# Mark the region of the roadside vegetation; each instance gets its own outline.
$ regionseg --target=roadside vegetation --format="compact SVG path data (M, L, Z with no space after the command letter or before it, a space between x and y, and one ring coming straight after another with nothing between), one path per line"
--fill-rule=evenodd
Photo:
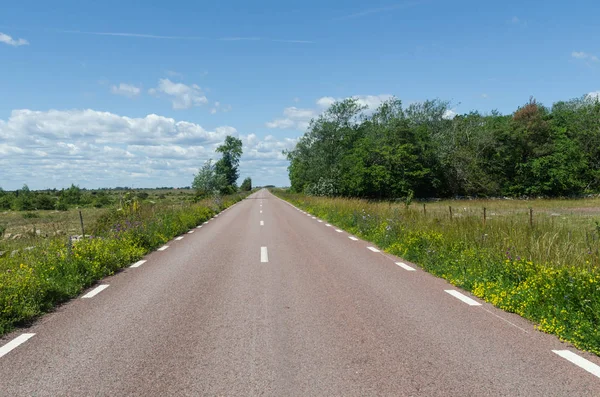
M598 249L600 229L596 220L600 218L600 199L570 201L562 200L467 200L426 203L425 213L421 203L411 205L355 199L316 197L275 189L273 193L320 218L364 239L373 242L386 251L412 262L429 272L443 278L504 310L516 313L536 323L538 329L556 335L580 348L600 355L600 278ZM529 206L535 208L533 227L529 222ZM483 225L483 210L485 206L489 216ZM452 218L448 206L453 208Z
M447 102L436 100L404 106L395 98L371 112L352 99L333 104L323 115L313 121L294 149L288 152L291 189L273 192L311 213L378 245L387 252L397 255L499 307L532 320L540 330L554 334L578 347L600 355L600 200L595 195L600 192L600 100L585 95L581 98L554 103L549 109L532 99L509 115L472 113L453 115ZM447 200L459 197L471 200Z
M252 180L246 177L239 189L235 183L239 175L238 166L242 148L239 139L228 137L218 150L222 157L211 170L209 186L197 183L204 167L194 179L193 188L130 189L126 188L87 190L75 186L62 190L32 191L26 186L15 192L0 192L0 225L0 335L30 321L58 304L78 295L83 289L131 264L170 240L209 219L217 213L248 196L252 191ZM80 226L84 219L84 231Z

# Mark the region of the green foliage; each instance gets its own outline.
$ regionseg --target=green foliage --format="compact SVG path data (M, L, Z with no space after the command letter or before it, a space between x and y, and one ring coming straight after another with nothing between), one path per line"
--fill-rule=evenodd
M216 151L222 154L222 158L215 163L215 171L217 175L223 175L227 185L235 187L239 174L238 167L240 158L242 154L242 141L238 138L231 136L227 136L223 144L217 147Z
M89 229L94 236L73 243L71 248L64 238L57 238L39 241L34 250L20 250L17 254L0 258L0 335L50 309L57 304L75 296L101 278L114 273L136 261L145 254L210 218L217 212L244 198L247 194L224 197L216 201L205 201L193 205L189 204L177 206L167 205L157 207L151 204L139 204L137 200L132 200L121 210L114 209L99 218L98 222Z
M240 186L240 191L251 191L252 189L252 182L250 177L246 177L248 178L245 178Z
M407 197L412 190L415 198L463 196L537 196L551 197L580 195L600 191L600 101L586 97L558 103L549 109L531 99L511 115L501 115L497 111L484 116L476 112L448 118L449 103L438 100L412 104L405 109L397 98L384 103L372 113L368 113L354 100L350 99L337 103L312 122L293 150L285 153L290 161L289 170L292 191L318 195L395 199Z
M481 223L481 213L470 217L468 212L455 213L453 219L428 207L427 214L409 209L400 211L397 205L338 198L320 198L288 193L281 190L273 190L277 195L331 223L376 244L390 253L417 264L425 270L448 281L505 310L516 313L535 322L540 330L554 334L580 348L600 355L600 280L598 240L595 236L600 228L598 221L581 233L582 226L567 228L563 225L555 225L553 217L550 221L538 220L533 228L527 222L526 211L521 216L521 222L515 222L515 218L489 220L485 226Z

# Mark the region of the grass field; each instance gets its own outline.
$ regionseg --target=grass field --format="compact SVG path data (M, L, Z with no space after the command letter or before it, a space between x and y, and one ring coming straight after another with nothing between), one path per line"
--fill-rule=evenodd
M599 241L600 200L596 198L576 200L455 200L419 203L413 203L408 207L401 203L375 202L352 199L313 197L289 193L283 190L273 190L275 194L327 221L376 244L385 250L415 263L426 271L446 279L452 283L505 310L517 313L535 322L540 330L555 334L581 348L600 355L600 292ZM533 208L533 222L530 224L530 208Z

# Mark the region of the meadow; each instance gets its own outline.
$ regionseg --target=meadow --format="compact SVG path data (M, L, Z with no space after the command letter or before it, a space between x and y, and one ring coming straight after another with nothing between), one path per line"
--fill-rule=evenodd
M226 196L217 196L198 201L184 194L177 194L175 199L162 198L158 201L132 195L111 208L83 208L82 213L85 221L86 235L80 239L72 239L72 233L80 236L79 209L58 212L52 211L8 212L0 216L0 222L5 222L7 234L34 228L42 233L26 233L24 238L1 240L0 250L5 250L0 259L0 335L31 321L41 314L50 310L58 304L75 296L98 280L110 275L131 264L168 241L209 219L217 213L247 196L250 191ZM59 228L64 232L52 233Z
M275 189L273 193L301 208L364 239L375 243L387 252L405 258L431 273L443 278L504 310L516 313L534 322L539 330L554 334L580 348L600 355L600 273L599 269L600 199L592 198L572 200L550 199L520 200L513 199L428 201L407 203L382 202L356 199L316 197Z

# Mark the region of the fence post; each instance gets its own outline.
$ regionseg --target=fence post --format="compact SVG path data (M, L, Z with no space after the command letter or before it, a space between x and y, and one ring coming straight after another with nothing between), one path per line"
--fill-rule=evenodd
M483 207L483 225L485 228L486 224L486 207Z
M452 208L453 207L449 206L449 212L451 221L453 216Z
M533 227L533 208L530 208L530 214L529 219L530 227Z
M423 210L425 217L426 215L426 205L427 204L423 203Z
M79 210L80 224L81 224L82 236L85 237L84 224L81 210Z

